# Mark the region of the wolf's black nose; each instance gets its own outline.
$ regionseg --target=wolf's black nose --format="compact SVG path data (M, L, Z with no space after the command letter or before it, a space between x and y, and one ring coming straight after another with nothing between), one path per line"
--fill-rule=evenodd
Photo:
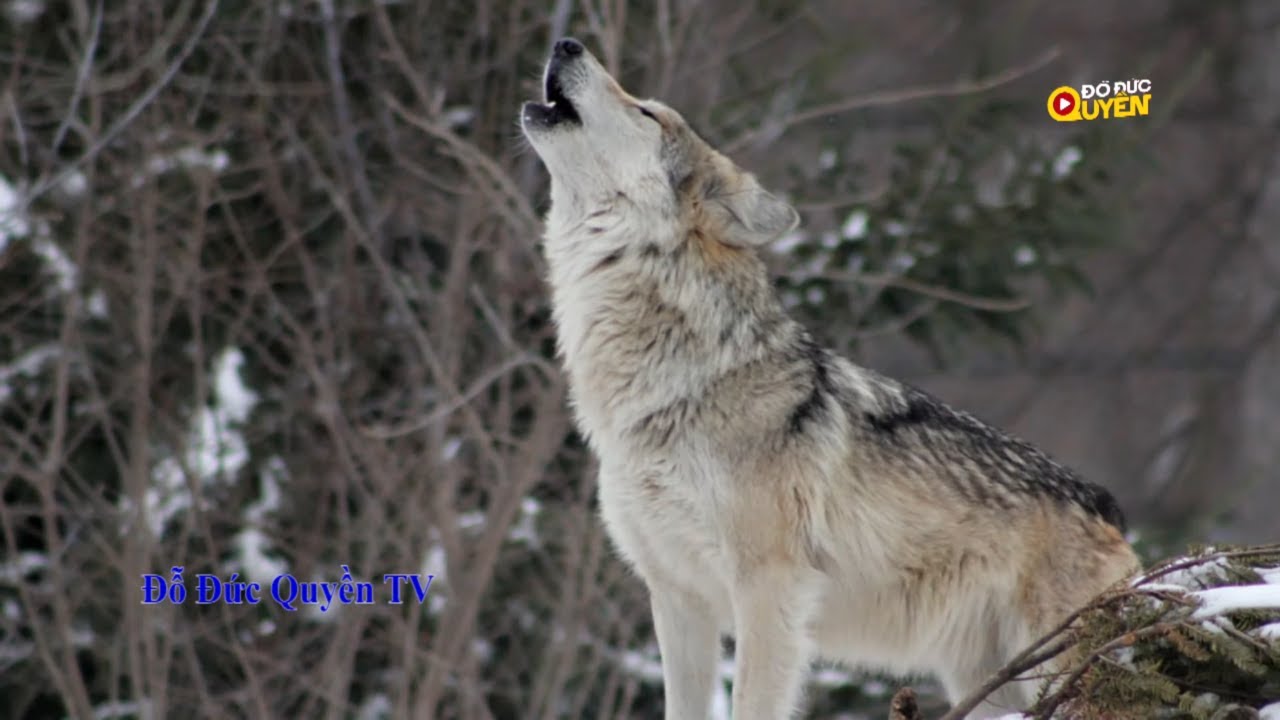
M584 50L584 46L578 41L572 38L564 38L555 43L554 50L554 54L559 57L570 57L582 54Z

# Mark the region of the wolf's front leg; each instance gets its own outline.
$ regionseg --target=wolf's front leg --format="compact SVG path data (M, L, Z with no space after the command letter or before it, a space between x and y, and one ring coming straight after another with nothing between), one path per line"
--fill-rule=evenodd
M671 589L651 585L650 589L652 613L661 655L665 704L664 720L703 720L708 717L713 684L719 652L719 633L710 607L705 601Z
M801 568L783 565L756 568L735 585L733 599L735 615L736 661L732 708L734 720L778 720L791 717L799 705L802 685L810 656L811 646L807 632L816 594L813 578Z

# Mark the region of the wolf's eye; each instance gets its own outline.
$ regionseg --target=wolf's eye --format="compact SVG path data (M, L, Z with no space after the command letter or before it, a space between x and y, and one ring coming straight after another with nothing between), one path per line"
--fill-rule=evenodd
M656 122L660 122L656 116L649 110L642 106L636 106L641 114Z

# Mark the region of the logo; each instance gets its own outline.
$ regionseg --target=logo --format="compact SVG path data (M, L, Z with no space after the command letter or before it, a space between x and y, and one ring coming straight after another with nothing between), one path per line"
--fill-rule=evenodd
M1079 119L1079 111L1080 97L1078 92L1070 87L1064 86L1056 89L1049 95L1048 108L1050 114L1055 120L1064 121L1073 121Z
M1057 87L1048 95L1047 108L1050 117L1059 122L1089 121L1100 119L1115 119L1149 115L1152 83L1149 79L1133 79L1122 81L1104 82L1080 85L1079 89L1068 86Z

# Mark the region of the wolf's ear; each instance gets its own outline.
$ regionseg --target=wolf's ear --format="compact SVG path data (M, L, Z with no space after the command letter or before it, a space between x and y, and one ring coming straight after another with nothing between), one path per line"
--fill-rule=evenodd
M761 187L753 177L746 176L733 188L722 186L708 194L708 203L724 212L726 235L723 240L730 244L742 246L760 246L776 240L796 227L800 219L796 210L784 201Z

